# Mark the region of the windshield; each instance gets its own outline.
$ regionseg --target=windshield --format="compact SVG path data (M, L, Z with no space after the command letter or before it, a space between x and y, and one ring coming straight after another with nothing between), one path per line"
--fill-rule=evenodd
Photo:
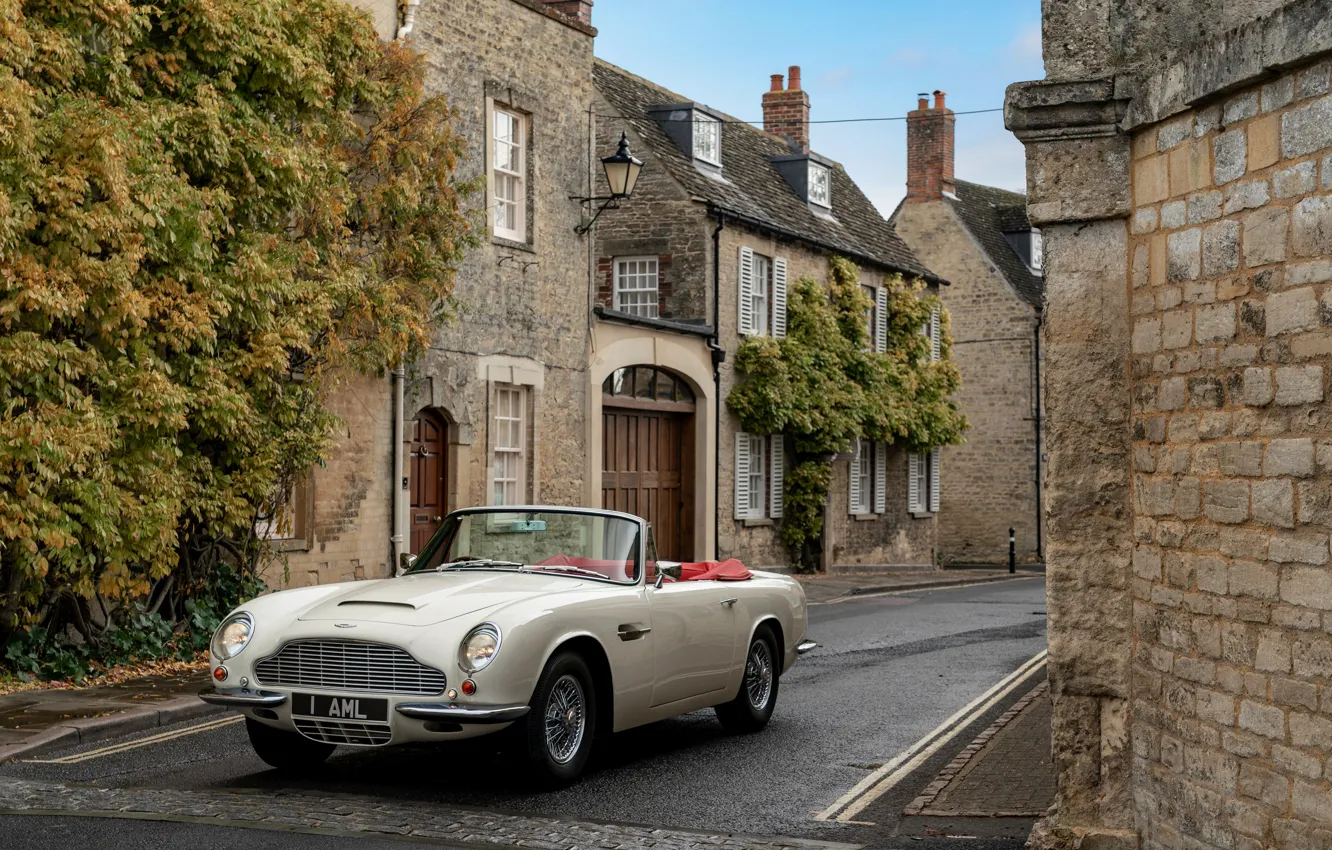
M537 571L631 583L636 582L639 575L639 523L625 518L594 514L542 510L538 511L492 511L460 512L449 515L409 573L450 569L517 570Z

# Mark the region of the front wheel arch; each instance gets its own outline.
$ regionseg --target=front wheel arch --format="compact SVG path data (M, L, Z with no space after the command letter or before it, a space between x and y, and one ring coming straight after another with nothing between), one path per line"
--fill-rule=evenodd
M745 643L745 650L747 651L755 636L760 629L767 627L771 632L776 643L776 675L780 676L786 665L786 645L783 627L778 618L770 615L762 618L753 626Z
M596 731L597 737L603 740L611 736L614 726L614 705L613 676L608 657L600 643L594 638L588 635L578 635L566 639L553 648L542 662L542 670L559 652L570 651L579 654L587 664L594 678L597 714L601 720Z

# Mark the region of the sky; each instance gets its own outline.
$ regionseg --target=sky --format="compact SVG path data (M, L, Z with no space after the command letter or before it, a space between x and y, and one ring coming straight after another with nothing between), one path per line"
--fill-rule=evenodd
M761 95L768 90L770 76L798 64L811 102L811 120L902 116L915 107L917 92L947 91L947 106L956 111L1002 108L1005 87L1012 82L1044 78L1040 45L1040 0L935 0L926 3L897 0L595 0L593 22L599 32L594 49L599 57L682 95L745 120L762 120ZM840 162L886 218L906 193L905 121L811 125L811 148ZM1001 111L956 117L955 177L1017 191L1025 191L1023 147L1003 126Z

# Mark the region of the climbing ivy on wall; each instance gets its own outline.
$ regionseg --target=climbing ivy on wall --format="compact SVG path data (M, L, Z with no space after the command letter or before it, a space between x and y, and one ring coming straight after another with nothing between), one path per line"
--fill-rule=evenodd
M745 378L726 401L746 432L783 435L795 458L786 475L781 535L797 565L813 568L811 543L822 533L822 514L832 477L832 457L850 449L858 437L895 444L913 452L961 442L968 424L951 398L961 382L956 364L952 361L948 317L936 296L923 294L924 283L895 276L887 279L887 344L885 353L873 352L866 315L873 305L860 287L858 266L841 257L832 258L826 284L805 275L788 292L788 332L784 338L750 337L741 344L735 364ZM930 360L931 340L920 332L938 307L942 321L940 360Z

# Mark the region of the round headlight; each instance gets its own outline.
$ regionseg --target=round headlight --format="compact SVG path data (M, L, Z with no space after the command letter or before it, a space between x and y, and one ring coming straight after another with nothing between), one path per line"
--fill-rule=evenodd
M464 638L459 649L459 663L461 668L468 673L475 673L485 668L493 659L499 650L501 637L498 628L492 624L486 623L475 628Z
M250 640L253 632L253 621L249 614L241 613L226 619L214 635L211 644L211 649L214 656L221 660L227 660L237 655L243 650Z

